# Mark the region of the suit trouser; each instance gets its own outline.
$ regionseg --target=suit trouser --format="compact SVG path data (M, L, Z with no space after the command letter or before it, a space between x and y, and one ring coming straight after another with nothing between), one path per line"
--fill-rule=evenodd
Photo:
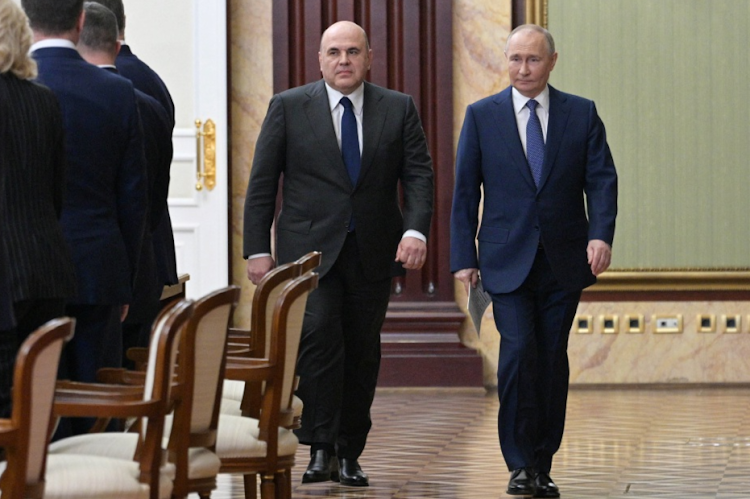
M120 305L115 305L78 304L66 306L66 314L76 319L75 334L64 348L59 373L59 378L85 382L95 382L98 369L105 367L122 367L122 333L120 319ZM63 418L54 436L55 440L63 437L85 433L89 430L95 418Z
M555 279L543 249L539 249L529 275L520 287L513 292L492 295L495 321L501 336L498 372L498 393L500 401L498 427L501 449L509 470L530 467L546 472L550 472L553 454L558 450L563 436L569 379L569 368L567 352L568 336L582 291L564 290Z
M11 390L17 353L21 345L32 332L50 320L63 316L65 311L65 298L51 298L49 299L36 299L24 300L14 303L14 311L17 323L14 329L0 332L0 417L5 418L10 417L11 411Z
M319 282L318 288L311 293L308 299L303 326L298 363L299 386L296 393L304 403L301 426L295 433L303 444L328 444L334 446L339 457L358 458L365 446L367 435L371 427L370 410L374 397L380 361L380 332L386 313L390 292L391 278L373 282L364 277L355 236L350 233L332 269Z

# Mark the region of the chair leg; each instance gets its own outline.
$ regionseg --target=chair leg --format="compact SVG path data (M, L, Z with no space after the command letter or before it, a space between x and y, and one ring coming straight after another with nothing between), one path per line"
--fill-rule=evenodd
M245 499L257 499L257 475L253 473L243 475L243 479L245 492Z
M287 499L288 496L286 484L287 486L286 472L282 471L275 474L274 479L276 488L275 495L275 499Z
M276 499L275 475L263 474L261 478L261 499Z
M286 487L286 499L291 499L292 497L292 477L291 468L286 470L285 469Z

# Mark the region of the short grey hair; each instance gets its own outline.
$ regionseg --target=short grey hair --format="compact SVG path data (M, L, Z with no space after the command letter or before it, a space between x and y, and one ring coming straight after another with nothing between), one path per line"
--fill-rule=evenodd
M503 52L507 53L508 46L513 36L517 33L521 31L528 30L543 34L545 38L550 55L555 54L555 44L554 39L551 34L548 30L538 25L534 24L524 24L519 26L512 30L507 39L505 47Z

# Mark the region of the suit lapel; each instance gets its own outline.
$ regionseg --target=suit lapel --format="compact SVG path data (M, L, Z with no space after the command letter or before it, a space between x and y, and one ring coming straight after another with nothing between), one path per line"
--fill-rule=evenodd
M508 150L513 162L523 177L532 187L536 188L523 148L518 131L517 123L512 98L511 87L496 95L494 102L496 105L494 111L497 124L499 128L497 137L506 137L501 141Z
M346 185L351 187L351 183L338 144L333 126L328 96L325 87L324 81L320 80L317 84L313 85L308 93L308 99L303 106L311 128L322 152L335 167L336 172Z
M539 188L541 190L549 177L557 155L558 154L567 123L570 111L570 107L564 94L550 86L550 105L544 163Z
M371 165L378 146L388 111L387 106L382 104L383 94L374 86L365 81L363 112L363 146L361 168L358 183L359 184L367 173Z

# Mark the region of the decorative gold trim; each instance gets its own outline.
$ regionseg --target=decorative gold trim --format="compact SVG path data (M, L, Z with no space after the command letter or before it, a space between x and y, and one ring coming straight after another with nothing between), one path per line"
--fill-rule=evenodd
M203 124L203 131L201 131L202 120L195 119L196 133L196 190L201 191L204 185L210 191L216 186L216 127L214 122L210 119Z
M211 118L205 122L202 134L204 138L204 184L209 191L215 187L216 183L216 127L215 123Z
M536 24L545 28L548 28L548 0L526 0L525 22L528 24Z
M599 276L596 284L587 289L587 291L596 292L667 291L750 291L750 269L738 269L725 270L700 270L702 269L673 271L665 270L610 270Z

